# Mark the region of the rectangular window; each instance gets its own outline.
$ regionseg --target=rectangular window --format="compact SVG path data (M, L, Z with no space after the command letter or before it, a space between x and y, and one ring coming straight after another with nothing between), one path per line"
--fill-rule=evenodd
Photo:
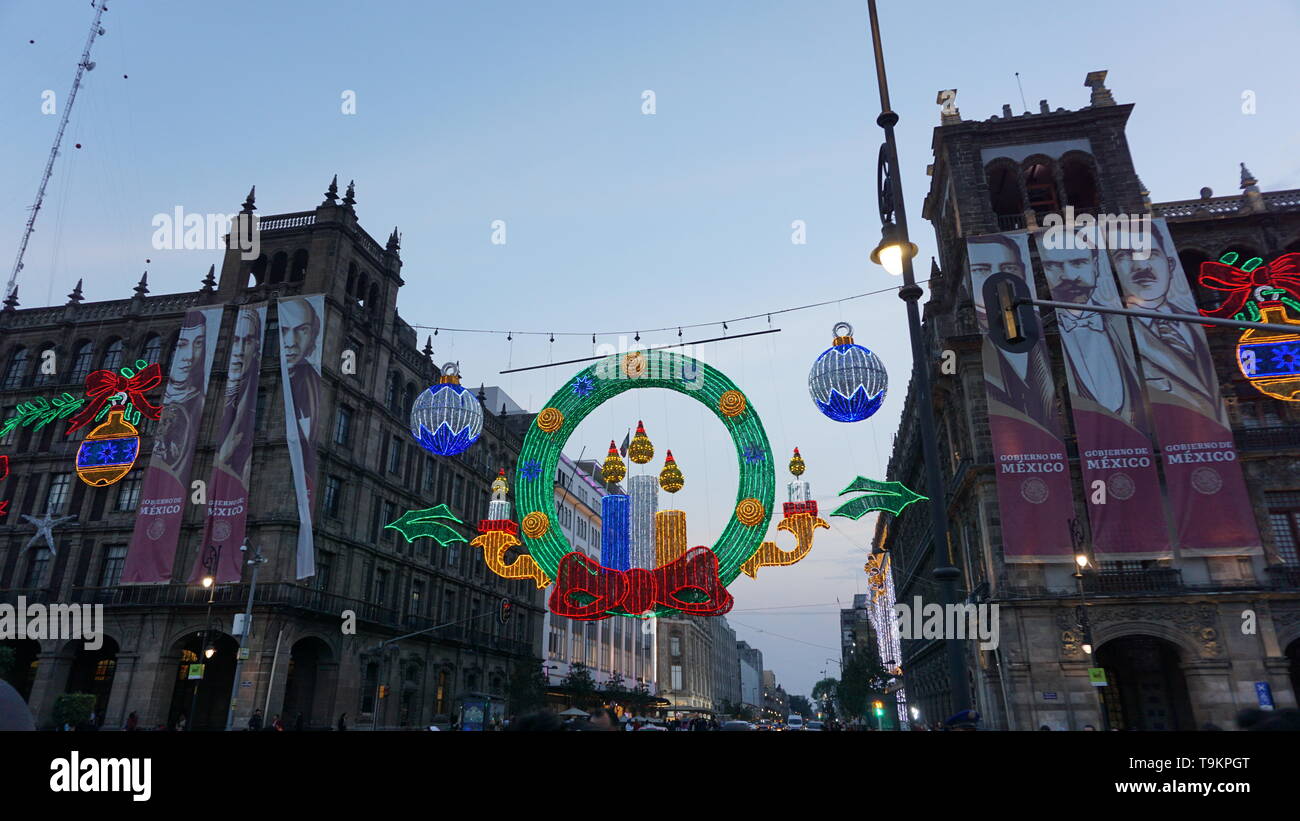
M339 405L336 414L336 421L334 435L334 440L336 444L346 446L350 444L353 411L350 407L343 405Z
M1271 492L1265 494L1274 543L1279 559L1284 565L1293 566L1300 565L1300 491L1293 492Z
M421 615L421 607L424 591L424 582L416 579L412 584L409 609L410 615Z
M258 431L264 431L268 412L269 392L265 387L258 389L256 400L255 417L255 429Z
M383 513L381 526L394 522L397 517L396 507L393 503L385 502L383 506ZM386 542L393 542L395 531L391 528L383 527L382 532L382 539Z
M12 445L17 435L18 426L14 425L7 433L0 437L0 446ZM10 419L16 411L16 406L8 406L3 409L3 416L0 416L0 424L4 420Z
M388 472L393 473L400 473L402 450L402 445L401 440L397 437L391 437L388 450Z
M423 481L423 489L427 491L434 491L435 483L435 463L432 457L426 457L425 461Z
M314 579L314 588L319 591L328 591L332 575L333 555L329 553L322 552L318 554L316 562L316 575Z
M683 689L682 666L680 665L671 665L671 689L675 691L679 691Z
M378 569L375 575L373 595L373 603L377 605L381 605L385 604L388 591L388 584L390 576L390 571L386 569Z
M46 496L46 502L44 507L45 513L62 513L65 508L70 497L71 484L71 474L67 473L53 475Z
M326 480L324 497L323 501L326 515L337 518L339 514L342 498L342 479L336 476L330 475Z
M99 582L99 587L113 587L119 583L127 552L127 545L112 545L106 547Z
M453 621L455 617L455 593L449 590L445 590L444 593L442 608L440 619L443 623Z
M681 655L681 638L675 635L670 637L670 655L676 657Z
M119 512L134 511L139 503L143 471L139 470L134 470L120 481L117 492L115 510Z
M457 512L464 513L464 496L465 484L463 476L457 475L454 480L453 507Z
M42 586L45 580L51 554L48 548L41 547L31 557L24 585L25 589L36 589Z

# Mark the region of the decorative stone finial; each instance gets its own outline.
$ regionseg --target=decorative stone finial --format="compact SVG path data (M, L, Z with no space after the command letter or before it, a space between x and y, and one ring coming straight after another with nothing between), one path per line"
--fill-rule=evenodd
M352 208L356 202L354 194L354 181L350 181L345 192L345 195L342 201L345 207Z
M250 191L245 201L242 206L242 213L251 214L255 208L255 185L250 188Z
M1105 83L1108 70L1092 71L1087 74L1084 85L1092 89L1090 105L1094 107L1115 105L1114 99L1110 91L1106 88Z
M134 293L136 297L142 298L150 292L147 286L147 269L143 274L134 290Z
M1247 168L1243 161L1240 165L1241 172L1240 187L1243 191L1258 190L1258 182Z
M68 294L69 302L65 304L71 306L76 305L82 302L84 298L83 293L83 280L79 279L75 287L72 292Z
M387 241L386 250L393 252L396 252L400 250L400 238L396 225Z
M18 288L16 284L13 289L3 303L3 311L14 311L19 304L18 295Z
M215 272L215 266L213 263L202 282L203 288L201 289L203 293L210 293L215 290L216 283Z
M325 193L325 200L322 204L323 206L327 205L332 206L337 204L338 198L337 174L335 174Z
M423 352L425 356L431 359L433 354L433 351L431 339L431 335L426 338L426 344L422 352Z

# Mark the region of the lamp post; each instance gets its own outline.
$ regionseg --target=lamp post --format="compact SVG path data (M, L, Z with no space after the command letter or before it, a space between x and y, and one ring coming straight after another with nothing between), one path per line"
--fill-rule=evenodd
M1093 639L1087 611L1087 603L1084 582L1084 569L1089 566L1089 558L1083 549L1083 536L1081 523L1074 517L1069 522L1076 555L1075 557L1076 569L1073 575L1076 580L1080 603L1075 610L1080 633L1081 647L1091 666L1095 664ZM1109 721L1105 702L1099 687L1097 692L1100 721L1103 730L1108 730Z
M186 729L192 731L195 727L198 696L203 677L207 674L206 665L215 653L215 647L209 646L207 638L211 623L211 616L216 584L215 576L218 566L222 545L208 545L202 565L206 571L201 583L209 591L204 627L200 634L199 648L204 657L204 661L200 662L202 666L203 676L196 680L191 705L191 709Z
M252 569L251 579L240 639L236 651L236 666L225 728L228 732L233 729L236 702L238 697L245 645L251 644L251 621L258 571L261 565L268 561L260 552L259 547L253 556L244 560ZM246 538L240 549L242 555L247 556L249 548Z
M920 430L937 562L932 574L939 584L942 605L957 604L956 584L961 572L953 565L948 538L945 483L940 473L935 420L931 400L928 347L922 335L918 303L922 290L915 280L911 262L918 249L909 239L902 187L898 172L898 161L894 127L900 118L891 108L876 5L875 0L868 0L868 4L881 107L877 123L884 131L885 139L878 157L878 201L882 227L882 241L871 254L871 259L894 275L902 275L904 283L898 294L906 305L914 365L913 381L920 413ZM970 695L963 647L955 637L945 639L952 711L956 713L970 708Z

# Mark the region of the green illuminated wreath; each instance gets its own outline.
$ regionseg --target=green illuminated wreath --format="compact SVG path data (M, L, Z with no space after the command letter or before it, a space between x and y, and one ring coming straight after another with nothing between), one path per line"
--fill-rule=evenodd
M771 448L758 415L737 386L717 369L690 357L661 350L648 350L610 356L581 371L557 391L526 434L518 467L515 491L521 530L530 554L550 579L556 578L560 560L572 550L557 523L553 477L564 445L585 417L606 401L629 389L660 388L677 391L706 405L727 429L736 448L739 465L739 483L736 506L726 527L711 551L717 556L722 584L730 584L741 571L742 565L757 552L771 518L775 488ZM673 611L659 608L657 615Z

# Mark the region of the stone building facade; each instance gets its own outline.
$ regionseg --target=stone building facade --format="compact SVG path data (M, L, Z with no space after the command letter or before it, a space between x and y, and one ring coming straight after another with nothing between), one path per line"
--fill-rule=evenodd
M22 309L12 297L0 312L0 408L7 418L19 401L68 391L79 395L86 371L129 363L139 356L167 365L184 311L194 306L225 305L191 479L210 476L236 305L269 302L251 471L247 543L269 559L260 569L234 721L242 728L254 707L309 727L331 727L344 712L351 726L413 727L454 718L464 698L488 703L501 715L511 671L518 664L539 664L543 599L528 580L505 580L487 571L477 548L418 539L410 544L385 525L405 511L446 503L463 522L465 539L474 539L498 468L513 476L522 437L487 407L481 440L459 457L434 456L414 444L407 430L411 403L441 373L397 309L402 267L397 231L381 246L359 225L351 185L341 203L334 186L315 210L263 217L260 224L261 257L247 262L232 248L196 292L152 296L143 277L130 299L85 303L80 283L63 307ZM20 428L0 442L12 469L0 492L10 509L0 523L0 602L103 603L107 620L104 649L90 653L79 642L8 640L18 662L10 675L42 725L49 724L54 701L63 692L95 692L104 726L118 728L133 711L143 726L174 725L183 712L197 728L224 726L234 679L233 617L244 610L251 578L216 588L208 622L208 592L185 581L202 538L204 505L186 505L171 584L119 585L147 457L121 483L105 488L90 488L71 475L79 435L65 439L63 422L39 431ZM321 415L313 516L317 564L315 577L295 579L296 510L286 440L280 378L276 298L324 293ZM53 529L57 551L44 550L23 515L75 515ZM182 666L195 660L205 631L217 650L196 690ZM40 353L51 349L60 366L53 376L39 372ZM390 644L379 655L379 642L442 624L451 626ZM503 626L496 617L503 596L514 602L513 617ZM346 610L356 614L356 634L341 631ZM345 350L355 355L355 372L343 366ZM111 278L101 274L89 287L107 286ZM148 447L151 421L140 432Z
M965 642L970 691L987 727L1079 729L1085 725L1146 729L1193 729L1207 722L1230 728L1238 709L1257 706L1257 684L1266 683L1278 708L1295 706L1300 677L1300 573L1295 546L1300 538L1300 419L1293 404L1264 397L1237 370L1232 346L1241 331L1215 328L1207 332L1264 549L1263 556L1173 559L1107 564L1084 573L1084 594L1095 646L1093 656L1083 651L1076 609L1081 600L1072 566L1005 563L977 322L967 279L966 237L1029 230L1070 204L1079 212L1164 216L1185 269L1193 278L1200 262L1233 249L1268 259L1300 248L1300 191L1261 192L1243 165L1241 194L1216 198L1206 189L1199 200L1153 204L1134 167L1124 128L1134 105L1115 103L1102 72L1093 72L1091 104L1074 112L1040 103L1039 112L964 121L957 108L944 112L934 133L930 185L923 214L934 226L940 256L930 270L922 331L931 356L917 366L930 369L950 529L947 538L963 602L1000 605L1000 645L981 652L974 642ZM925 505L914 505L898 517L879 517L873 545L891 552L897 600L938 602L936 542ZM941 720L953 712L942 640L904 640L902 664L909 703L925 721ZM1043 323L1062 415L1083 550L1090 539L1058 329L1048 311ZM913 390L909 388L887 475L917 490L926 488ZM1090 687L1089 667L1106 668L1110 686ZM1213 307L1212 295L1194 285L1201 307ZM955 373L941 367L948 350L955 354ZM1048 293L1040 273L1037 293Z

